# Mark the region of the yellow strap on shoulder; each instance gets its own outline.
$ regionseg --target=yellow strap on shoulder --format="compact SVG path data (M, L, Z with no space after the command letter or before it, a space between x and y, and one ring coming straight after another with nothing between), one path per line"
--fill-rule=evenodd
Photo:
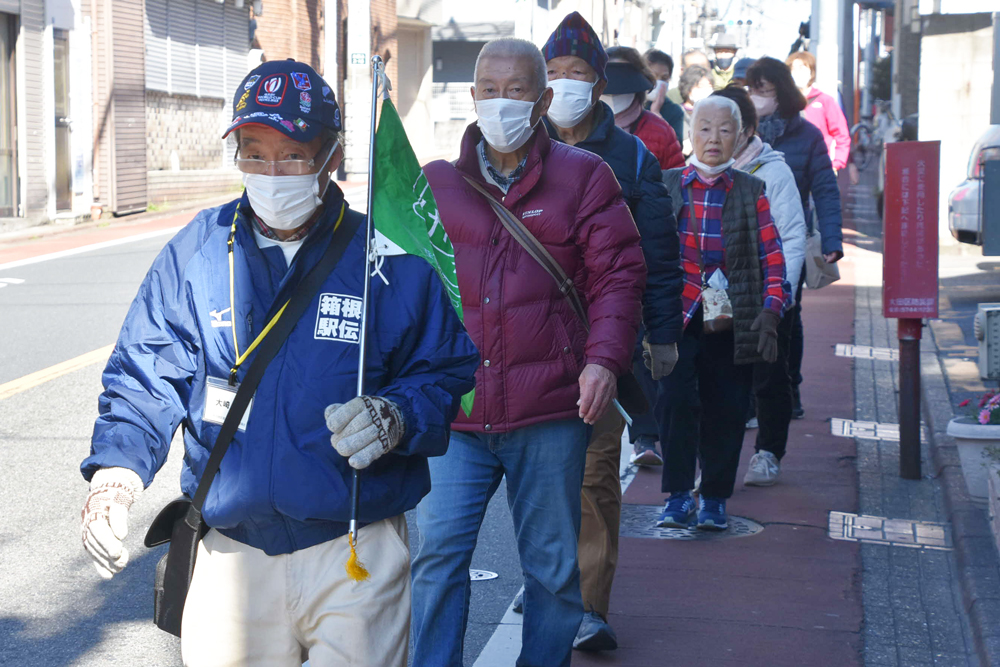
M290 299L285 302L250 345L244 353L240 354L236 330L236 313L234 293L234 241L239 211L237 207L231 228L228 243L228 257L230 285L230 292L232 331L236 361L230 372L230 384L235 385L236 374L239 368L270 332L280 319L288 305ZM342 204L340 213L334 227L333 233L337 232L342 221L346 210L346 204Z

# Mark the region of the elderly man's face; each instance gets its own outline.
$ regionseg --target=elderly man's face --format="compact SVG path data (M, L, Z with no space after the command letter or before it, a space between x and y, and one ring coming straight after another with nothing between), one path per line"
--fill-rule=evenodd
M592 96L592 103L596 103L607 85L605 81L598 81L598 73L587 62L577 56L560 56L547 61L547 76L549 81L561 79L570 79L592 83L596 82Z
M325 165L323 164L332 146L326 145L320 136L306 143L296 141L281 132L265 126L255 125L247 125L239 129L238 158L266 161L267 165L265 173L272 176L285 175L281 170L280 164L285 161L314 161L305 173L319 173L321 169L328 174L338 169L344 151L338 146L335 153Z
M474 100L501 98L523 101L538 102L532 114L531 121L533 125L547 112L552 97L551 89L538 90L533 74L534 65L529 57L504 57L496 56L482 58L475 73L476 80L471 92Z
M699 66L709 70L711 66L708 58L705 54L699 53L692 53L687 55L684 59L683 65L685 69L692 66Z
M738 127L729 108L718 106L703 107L699 108L692 124L692 141L696 157L707 166L715 166L728 161L733 155L735 145L738 134Z

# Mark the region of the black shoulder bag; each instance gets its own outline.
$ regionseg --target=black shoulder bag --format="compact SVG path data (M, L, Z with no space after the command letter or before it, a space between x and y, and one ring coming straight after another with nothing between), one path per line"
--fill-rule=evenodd
M590 328L586 312L575 285L555 259L545 248L543 244L528 230L521 220L500 203L480 184L467 176L463 175L464 180L485 198L507 231L542 268L552 277L560 291L588 333ZM623 409L631 416L643 414L649 410L649 404L637 380L629 369L617 379L618 399Z
M224 456L266 368L298 322L319 289L343 255L358 228L360 218L345 216L340 229L336 229L322 258L299 283L287 304L285 312L259 346L222 425L194 497L190 500L184 497L174 500L161 510L150 526L144 540L145 547L149 548L170 542L169 552L157 563L154 587L154 622L160 629L179 637L185 601L193 574L199 542L208 529L202 517L202 509L210 487Z

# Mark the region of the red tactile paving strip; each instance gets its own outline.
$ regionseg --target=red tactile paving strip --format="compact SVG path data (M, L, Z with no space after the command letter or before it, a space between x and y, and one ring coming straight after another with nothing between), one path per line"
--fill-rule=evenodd
M603 654L574 653L572 665L691 666L743 665L845 667L862 664L860 560L859 545L827 538L828 511L857 511L857 490L854 440L831 436L828 418L854 415L852 361L834 356L834 344L853 342L854 296L852 265L843 262L841 283L805 295L804 320L806 335L803 399L807 419L793 421L780 484L770 488L743 488L742 480L757 431L747 432L736 491L728 506L730 512L765 524L765 530L754 536L702 542L623 538L609 619L619 638L619 650ZM662 504L659 472L642 470L625 493L624 503Z

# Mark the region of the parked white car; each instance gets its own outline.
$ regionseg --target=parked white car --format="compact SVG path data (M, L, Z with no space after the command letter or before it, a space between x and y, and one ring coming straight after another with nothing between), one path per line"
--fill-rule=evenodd
M948 224L952 234L959 242L977 245L982 245L981 202L981 190L983 165L985 161L1000 159L1000 125L991 125L981 136L972 149L969 160L966 177L949 195Z

